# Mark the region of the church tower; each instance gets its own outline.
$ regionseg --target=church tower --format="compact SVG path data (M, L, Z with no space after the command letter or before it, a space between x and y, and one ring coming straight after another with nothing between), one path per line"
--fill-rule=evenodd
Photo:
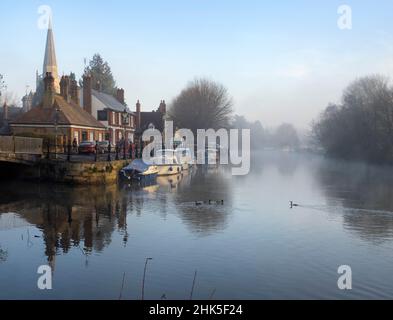
M48 29L47 36L45 54L44 62L43 67L43 72L42 74L44 78L47 73L51 73L51 74L54 79L54 88L56 93L60 93L60 83L58 73L57 63L55 50L55 46L51 19L49 19Z

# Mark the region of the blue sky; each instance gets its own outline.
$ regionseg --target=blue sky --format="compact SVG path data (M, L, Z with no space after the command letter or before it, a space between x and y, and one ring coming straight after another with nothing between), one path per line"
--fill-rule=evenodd
M357 77L374 73L381 73L390 76L393 72L393 1L379 0L377 4L370 0L330 1L295 0L263 1L186 0L110 1L87 0L81 1L20 1L0 0L0 40L0 73L4 74L9 89L21 97L26 89L26 85L35 86L35 69L42 70L46 31L38 28L39 13L38 8L42 5L49 5L52 10L58 65L60 74L74 71L79 78L84 68L84 58L91 58L97 51L109 62L118 85L125 89L127 102L132 107L139 98L145 111L155 108L161 99L171 100L193 78L203 76L219 81L227 87L234 99L236 112L252 119L259 119L266 126L273 126L283 122L292 122L299 127L306 128L314 117L331 101L338 101L345 86ZM352 6L353 30L341 30L337 27L338 7L344 4Z

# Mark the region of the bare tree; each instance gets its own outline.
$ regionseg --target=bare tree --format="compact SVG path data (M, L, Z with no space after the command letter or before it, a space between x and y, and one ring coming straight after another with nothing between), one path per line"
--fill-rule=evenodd
M207 79L195 79L175 98L171 104L168 114L170 119L174 121L176 127L181 128L186 128L191 130L195 133L197 129L211 129L228 128L232 113L232 100L229 96L227 89L222 85Z

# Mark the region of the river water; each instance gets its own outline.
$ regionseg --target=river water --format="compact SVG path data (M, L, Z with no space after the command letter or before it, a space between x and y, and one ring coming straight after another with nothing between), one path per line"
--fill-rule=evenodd
M196 270L193 299L338 299L393 298L393 169L324 159L320 156L268 151L253 154L251 172L246 176L232 176L228 167L210 168L200 167L182 176L158 179L157 185L145 187L119 185L108 187L78 187L10 181L0 181L0 299L141 299L143 275L146 258L152 258L147 265L145 283L145 299L189 299ZM37 283L39 276L37 270L40 265L51 265L53 290L38 290ZM352 290L338 290L338 268L343 264L352 268ZM194 201L223 200L223 203L196 205ZM300 205L290 210L289 200Z

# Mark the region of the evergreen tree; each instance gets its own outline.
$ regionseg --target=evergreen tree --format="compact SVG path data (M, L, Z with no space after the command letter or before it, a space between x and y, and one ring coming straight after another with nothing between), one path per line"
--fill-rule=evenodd
M92 80L93 88L96 88L97 84L99 85L101 91L108 94L114 94L116 90L116 84L110 67L108 62L104 61L100 54L96 53L93 57L89 64L85 69L85 73L91 74Z

